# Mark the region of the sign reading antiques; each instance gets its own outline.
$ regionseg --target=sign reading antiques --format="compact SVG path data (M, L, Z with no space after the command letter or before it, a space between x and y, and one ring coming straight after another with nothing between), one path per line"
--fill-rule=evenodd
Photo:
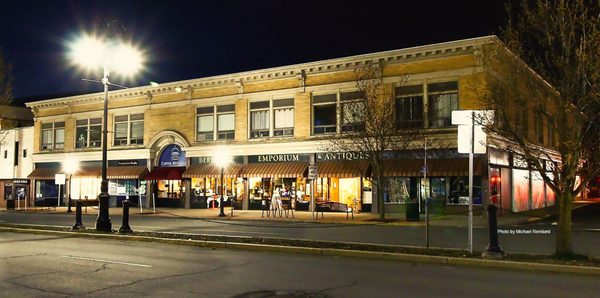
M308 162L310 156L306 154L264 154L262 155L254 155L248 156L248 163L263 163L284 162Z
M317 160L321 161L325 161L352 160L363 160L368 158L367 153L361 152L337 152L333 153L317 153Z
M186 157L185 152L181 150L180 145L172 144L165 147L162 152L159 159L159 167L186 167Z

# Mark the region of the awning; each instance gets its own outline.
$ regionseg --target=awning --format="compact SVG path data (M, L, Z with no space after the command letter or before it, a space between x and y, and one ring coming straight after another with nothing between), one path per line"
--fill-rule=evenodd
M55 178L55 174L59 173L60 169L56 168L39 168L34 170L26 177L29 179L53 179Z
M303 177L307 171L308 165L307 163L288 162L284 162L280 163L263 163L247 164L242 167L240 176L245 178L252 177L279 178L284 178Z
M146 176L146 180L180 180L182 179L182 175L186 168L184 167L156 167Z
M346 178L366 176L368 175L369 166L369 162L364 160L359 161L331 161L317 162L317 172L319 177L331 177Z
M107 179L143 179L148 173L147 167L143 166L121 166L117 167L108 167L107 172Z
M33 179L54 179L56 174L60 174L65 172L60 168L38 168L31 172L28 176L28 178ZM91 167L93 168L81 168L76 172L72 174L73 177L82 178L96 178L101 177L101 168ZM70 174L66 174L68 179L69 175Z
M439 176L443 177L448 176L468 176L469 172L469 160L466 158L451 158L447 159L427 159L427 176ZM424 159L397 159L384 162L384 175L391 177L419 177L424 175L422 171L424 164ZM481 158L474 158L474 175L481 175L482 171L481 162Z
M183 178L216 178L220 177L221 171L220 167L213 164L207 163L209 164L195 164L190 166L183 174ZM239 176L241 169L241 165L235 164L231 164L224 168L223 175L227 178L235 178Z

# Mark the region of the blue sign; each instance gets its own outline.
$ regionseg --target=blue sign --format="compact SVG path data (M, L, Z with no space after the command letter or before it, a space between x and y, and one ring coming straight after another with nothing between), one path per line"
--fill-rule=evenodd
M162 152L159 159L159 167L186 167L186 157L185 152L181 150L180 145L172 144L165 147Z

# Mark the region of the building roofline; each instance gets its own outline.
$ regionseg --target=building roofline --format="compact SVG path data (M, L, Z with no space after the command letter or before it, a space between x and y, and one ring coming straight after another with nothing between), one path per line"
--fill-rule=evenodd
M220 75L164 83L157 86L141 86L120 90L110 91L109 98L127 98L157 93L174 92L177 87L184 88L188 87L207 88L225 85L231 85L242 82L248 82L266 80L287 79L297 77L305 73L312 74L324 72L347 70L368 61L376 61L394 62L404 60L421 60L446 54L472 50L484 44L497 42L502 43L497 36L493 35L486 36L405 48L350 56L282 66ZM42 100L31 102L26 102L25 105L30 108L51 105L67 101L90 101L103 100L103 92L86 94Z

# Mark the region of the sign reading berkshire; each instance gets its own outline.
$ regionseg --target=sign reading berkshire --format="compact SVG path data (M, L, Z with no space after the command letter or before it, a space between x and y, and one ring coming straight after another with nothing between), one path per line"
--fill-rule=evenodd
M186 156L185 151L182 151L179 145L172 144L165 147L162 152L159 159L159 166L164 167L186 167Z

